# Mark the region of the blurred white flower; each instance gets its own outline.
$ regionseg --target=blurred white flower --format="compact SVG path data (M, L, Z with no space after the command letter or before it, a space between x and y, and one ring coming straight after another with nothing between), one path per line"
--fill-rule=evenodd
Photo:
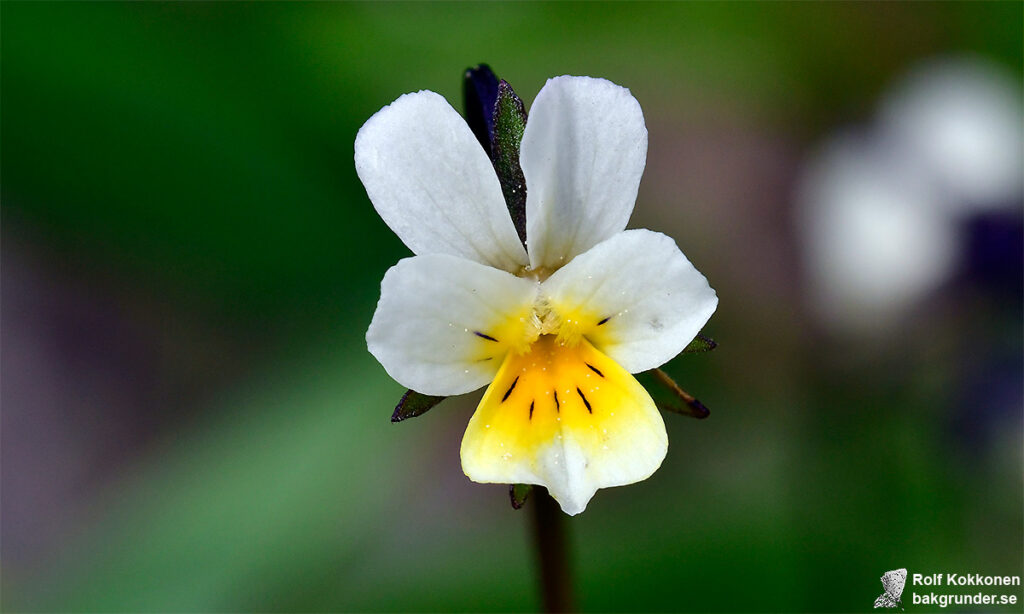
M871 143L850 134L844 134L827 143L808 167L801 187L799 220L813 304L822 318L837 325L855 330L876 328L904 309L944 279L954 261L956 246L955 229L935 207L936 199L927 182L886 160Z
M985 62L961 58L941 61L925 65L912 72L883 98L879 119L881 134L896 148L903 164L921 169L942 195L941 203L958 211L999 207L1010 199L1019 198L1024 182L1024 112L1021 106L1021 87L1012 76Z
M933 291L955 272L961 247L960 219L973 212L1019 205L1021 196L1024 115L1012 81L988 65L963 60L927 65L913 72L885 96L878 123L859 132L848 131L831 137L806 165L797 191L797 223L802 242L811 303L824 323L855 332L883 332L923 297Z
M718 306L715 293L668 236L646 230L623 231L631 214L646 159L647 133L640 107L628 90L604 80L581 77L559 77L549 80L537 96L522 139L520 160L527 188L526 212L527 250L519 240L492 164L464 120L440 95L425 91L403 96L371 117L359 132L355 145L356 169L377 212L416 255L398 262L384 276L379 304L366 336L369 350L399 384L428 395L456 395L490 384L467 428L461 447L462 469L474 482L543 484L569 515L582 512L597 489L645 480L660 466L668 447L663 420L646 390L630 374L657 367L684 350Z

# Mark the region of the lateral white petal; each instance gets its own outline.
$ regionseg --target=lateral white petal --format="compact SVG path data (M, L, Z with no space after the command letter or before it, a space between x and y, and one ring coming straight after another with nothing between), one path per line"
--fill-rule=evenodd
M543 283L541 291L548 299L553 309L574 326L599 349L632 373L657 367L680 353L703 327L717 307L718 298L704 276L689 262L669 236L643 229L622 232L574 259Z
M563 76L550 79L538 94L532 106L522 142L520 159L527 187L527 241L531 267L557 268L591 247L624 229L632 211L646 160L647 134L641 107L628 90L603 79Z
M524 321L528 321L537 292L537 284L494 268L449 255L434 254L403 259L387 271L381 285L381 297L367 333L367 346L392 378L404 386L428 395L453 395L468 392L487 384L493 378L509 349L523 343Z
M497 176L486 154L461 116L438 94L426 90L404 95L372 116L360 129L355 142L355 167L370 199L380 216L413 252L419 255L437 253L454 255L513 272L528 261L507 209Z

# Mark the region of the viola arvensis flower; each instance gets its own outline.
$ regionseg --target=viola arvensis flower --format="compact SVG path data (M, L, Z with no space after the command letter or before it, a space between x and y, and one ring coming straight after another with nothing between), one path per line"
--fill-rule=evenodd
M647 133L641 109L629 90L602 79L564 76L550 79L535 98L521 143L520 162L526 185L526 243L520 242L491 161L462 117L440 95L428 91L406 94L371 117L360 130L355 143L355 165L372 203L385 222L416 255L400 261L384 275L379 303L367 334L368 349L400 384L426 395L456 395L489 385L465 432L461 448L462 469L473 482L544 485L568 515L582 512L597 489L645 480L660 466L667 452L666 426L649 394L631 374L658 367L681 352L703 327L717 306L716 293L668 236L644 229L626 230L646 160Z

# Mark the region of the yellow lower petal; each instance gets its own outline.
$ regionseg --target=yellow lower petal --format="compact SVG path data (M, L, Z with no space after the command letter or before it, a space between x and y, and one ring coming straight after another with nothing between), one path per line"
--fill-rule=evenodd
M598 488L630 484L647 478L659 467L667 451L667 437L662 419L647 391L627 372L584 339L574 344L562 342L554 335L542 335L524 354L510 352L486 392L468 426L461 447L462 467L467 476L476 482L537 484L545 486L567 514L580 513Z

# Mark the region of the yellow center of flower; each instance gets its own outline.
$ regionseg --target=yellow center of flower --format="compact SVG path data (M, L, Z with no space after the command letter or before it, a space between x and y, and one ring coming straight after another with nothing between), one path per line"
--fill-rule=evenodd
M554 338L562 347L573 349L587 337L596 343L607 343L609 339L606 323L612 318L589 313L582 310L553 305L549 299L541 295L535 302L518 313L508 315L488 330L465 330L479 338L478 350L474 359L478 362L502 359L506 354L523 355L538 351L537 344L546 337Z
M468 462L475 480L503 483L551 483L552 475L568 475L586 471L594 476L629 464L628 454L645 454L644 445L665 446L664 427L650 397L634 377L580 335L570 341L560 328L557 334L540 334L525 352L508 351L495 378L488 388L468 426L462 449L464 465ZM601 477L614 483L615 475Z
M636 392L631 383L636 381L612 360L598 351L583 338L573 345L560 341L558 336L546 334L539 337L525 354L509 353L481 403L473 420L484 419L483 429L505 434L504 439L497 442L499 456L509 461L518 450L532 450L559 440L563 426L586 434L591 443L599 449L609 437L607 422L615 417L616 410L625 405Z

